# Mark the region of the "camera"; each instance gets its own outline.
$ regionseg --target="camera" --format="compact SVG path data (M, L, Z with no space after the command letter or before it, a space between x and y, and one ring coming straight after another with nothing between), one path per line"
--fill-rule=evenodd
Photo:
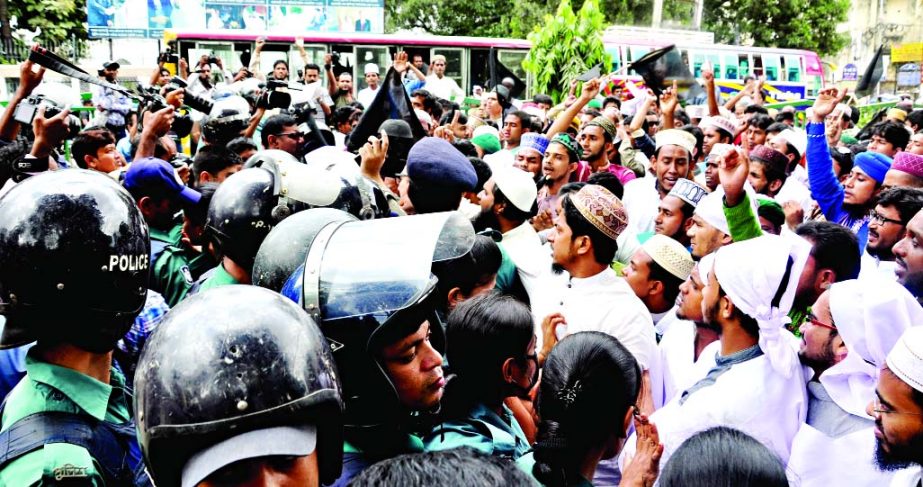
M19 102L14 111L14 120L23 124L31 126L34 119L40 107L45 107L44 117L47 119L59 115L65 108L54 101L40 94L30 96ZM67 138L73 138L80 132L81 128L79 118L73 115L68 115L67 119L68 131Z
M143 124L143 115L145 111L155 112L163 109L169 106L165 99L152 87L147 89L139 88L138 91L140 98L138 109L138 113L139 129ZM188 136L192 129L193 122L188 115L176 114L170 129L180 138Z
M206 114L211 112L214 104L213 100L197 96L188 91L187 87L188 85L185 80L178 76L174 76L165 86L166 93L178 89L184 89L184 105L198 111Z
M176 65L179 61L179 57L176 53L176 45L175 41L169 41L167 44L167 48L159 54L158 59L158 63L171 64Z
M207 62L210 64L215 64L217 65L219 60L218 59L214 54L215 53L211 53L207 59Z
M298 103L292 104L288 111L291 116L295 119L297 124L307 123L308 119L313 119L317 112L317 109L311 101L306 101Z
M271 79L266 81L266 89L257 101L257 108L273 109L276 108L282 109L287 108L291 105L291 95L283 91L277 91L278 88L289 88L289 85L284 81L273 80Z

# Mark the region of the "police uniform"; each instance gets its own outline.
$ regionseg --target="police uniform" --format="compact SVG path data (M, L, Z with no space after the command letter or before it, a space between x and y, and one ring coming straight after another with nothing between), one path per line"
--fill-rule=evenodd
M7 398L3 411L1 432L6 431L13 423L32 414L44 412L62 412L90 416L100 421L123 425L133 430L124 377L116 368L110 368L110 384L106 384L88 376L70 369L45 362L36 357L33 349L26 357L26 376L13 390ZM53 443L13 460L0 471L0 485L9 486L55 485L72 481L79 481L80 485L106 485L100 466L86 449L80 446L64 443Z
M172 307L181 301L190 291L198 278L210 269L215 268L215 260L205 252L197 252L184 245L168 245L153 263L151 277L151 287L159 292L168 304Z
M529 442L519 424L504 404L501 415L482 404L477 404L466 418L441 423L424 438L425 450L430 451L448 450L460 447L469 447L489 455L515 461L530 449Z
M218 287L230 285L241 284L236 279L227 272L222 264L219 264L211 274L198 288L195 292L201 292Z
M357 476L367 468L382 458L369 458L361 449L347 441L344 441L343 448L343 456L342 475L336 482L328 487L347 487L353 478ZM422 453L425 451L423 441L415 435L407 434L403 445L393 451L391 456L396 456L402 454L407 454Z

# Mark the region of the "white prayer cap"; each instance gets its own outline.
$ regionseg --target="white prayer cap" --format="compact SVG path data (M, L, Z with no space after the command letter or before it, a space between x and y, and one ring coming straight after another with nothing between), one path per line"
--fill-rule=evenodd
M714 192L707 195L700 200L694 210L694 214L699 215L705 222L714 227L726 235L730 235L729 225L724 213L723 202L723 192Z
M380 70L378 65L374 63L367 63L364 68L364 74L371 74L369 73L379 74Z
M484 124L486 125L481 125L474 129L472 136L472 138L476 138L480 135L485 134L493 135L499 137L499 130L492 126Z
M848 355L821 375L820 380L831 397L843 410L860 417L866 417L865 408L876 387L879 369L885 364L886 357L905 330L916 324L923 323L923 309L910 292L895 281L874 276L860 280L850 280L834 284L830 289L830 308L832 320L848 351Z
M668 129L659 131L655 135L655 148L658 149L666 145L676 145L688 151L690 155L694 152L696 141L695 137L690 133L680 129Z
M807 146L807 134L800 130L790 129L786 129L779 133L778 136L784 139L789 144L797 150L800 156L804 156Z
M731 151L735 150L735 145L719 143L712 146L711 152L708 154L707 159L711 159L715 157L722 157L727 155Z
M758 322L759 328L759 345L776 371L789 378L799 366L797 356L787 337L782 335L782 320L791 308L799 280L811 251L811 244L797 235L782 236L764 235L759 237L727 245L717 251L714 262L714 273L722 289L738 309Z
M738 130L738 126L736 121L723 116L712 116L703 119L699 124L700 128L713 127L722 130L727 133L733 138L736 134Z
M688 250L681 244L675 240L664 235L656 234L648 239L641 247L651 258L655 262L668 272L673 275L682 280L686 280L692 272L694 262Z
M496 187L500 189L505 197L518 209L526 213L530 212L536 200L537 194L537 189L532 174L512 166L502 167L491 167L492 171L492 178Z
M923 327L911 327L905 331L887 357L886 362L889 369L903 381L919 392L923 392Z
M713 268L715 253L713 252L703 257L698 261L697 268L699 275L700 281L703 283L707 283L709 274Z
M492 154L485 154L483 159L491 169L492 173L502 169L514 167L515 159L511 151L507 150L500 150Z

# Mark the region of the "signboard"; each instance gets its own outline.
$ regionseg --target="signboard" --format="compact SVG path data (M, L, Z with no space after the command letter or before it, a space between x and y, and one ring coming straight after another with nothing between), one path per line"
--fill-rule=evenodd
M895 63L906 62L923 62L923 42L913 43L895 45L891 47L891 62Z
M919 64L913 63L907 63L900 67L897 74L897 86L909 86L914 87L921 84L921 68Z
M314 32L361 32L384 33L384 0L87 0L87 11L89 38L140 37L161 38L165 28L181 30L244 31L250 32L283 31L287 34Z
M858 73L858 67L854 64L850 63L845 65L842 72L842 81L858 81L859 74Z

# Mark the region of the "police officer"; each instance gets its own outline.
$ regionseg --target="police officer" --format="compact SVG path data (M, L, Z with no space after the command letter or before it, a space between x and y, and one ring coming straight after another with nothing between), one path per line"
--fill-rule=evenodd
M342 406L340 388L328 345L314 321L296 305L273 291L253 286L229 286L200 293L185 300L170 313L145 348L137 370L135 405L140 443L149 471L158 486L259 485L288 485L311 486L332 482L339 476L342 462Z
M443 371L444 330L436 312L439 297L436 280L430 270L434 262L457 258L469 252L475 237L470 221L457 212L330 224L317 233L301 266L283 287L283 294L298 302L318 321L331 346L344 389L345 402L343 474L334 485L342 486L372 463L404 453L421 452L424 445L416 433L416 416L438 409L445 382Z
M0 311L6 319L0 335L0 347L13 347L36 341L26 358L26 377L6 396L0 429L0 486L52 485L71 482L81 485L149 485L140 456L125 389L125 377L112 366L112 351L144 305L147 292L150 244L148 229L131 196L108 176L79 168L34 176L14 187L0 202Z
M196 292L231 284L249 284L255 256L263 241L274 226L293 213L314 207L330 207L347 208L357 213L362 208L358 190L328 171L309 168L284 151L266 150L260 152L247 161L244 169L226 179L215 192L209 207L205 230L223 258L214 271L203 274Z

